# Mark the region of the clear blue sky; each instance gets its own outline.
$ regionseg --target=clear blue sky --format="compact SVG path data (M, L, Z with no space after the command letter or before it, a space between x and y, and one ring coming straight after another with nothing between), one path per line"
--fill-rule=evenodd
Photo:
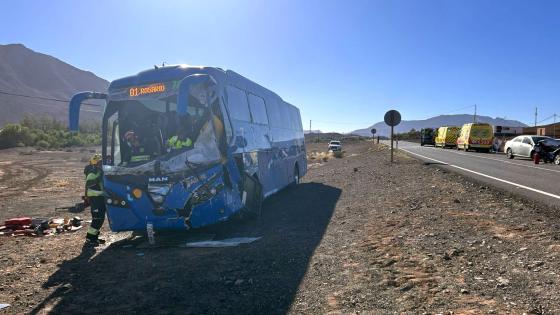
M0 13L0 44L21 43L37 51L49 54L109 80L136 73L161 62L216 66L234 70L269 88L301 109L305 130L313 119L313 129L347 131L368 126L382 119L385 111L391 108L400 110L404 119L421 119L477 103L480 114L532 122L535 105L539 108L539 120L560 111L560 1L427 1L314 1L267 0L255 1L47 1L4 0ZM473 112L469 109L458 112Z

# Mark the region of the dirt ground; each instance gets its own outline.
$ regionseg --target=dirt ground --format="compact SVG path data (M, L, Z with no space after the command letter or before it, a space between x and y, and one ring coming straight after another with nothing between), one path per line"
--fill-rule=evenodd
M284 313L461 314L560 314L560 220L555 209L518 198L399 154L395 165L389 166L389 151L368 141L345 145L344 157L338 158L324 154L325 144L308 144L309 172L300 185L266 199L261 219L228 222L216 227L174 236L173 242L152 248L122 239L127 235L110 233L105 226L104 236L112 242L95 250L83 246L85 231L49 237L0 237L0 303L10 303L10 307L0 311L7 314L36 313L180 313L184 314L243 313L276 314ZM53 216L55 206L76 202L82 190L84 152L45 152L26 155L15 151L0 151L0 220L16 215ZM208 236L218 239L239 236L258 236L263 238L253 243L230 248L184 248L183 239Z

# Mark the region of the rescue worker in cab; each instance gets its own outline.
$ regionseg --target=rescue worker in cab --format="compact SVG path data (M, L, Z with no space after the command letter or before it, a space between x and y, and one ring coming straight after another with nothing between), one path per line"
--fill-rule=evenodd
M177 130L177 134L167 139L166 144L168 151L174 150L178 150L192 147L193 142L189 136L189 129L188 119L182 118L184 119L178 119L176 130Z
M147 153L145 148L142 146L139 138L133 130L130 130L125 133L123 138L126 142L128 146L130 151L130 155L129 162L134 163L150 160L150 154Z
M104 223L106 208L103 192L102 171L101 165L102 163L102 159L100 154L95 154L90 160L90 164L84 168L84 172L86 176L85 190L85 194L89 201L91 208L92 221L86 236L86 242L95 246L106 243L104 239L99 239L100 229Z

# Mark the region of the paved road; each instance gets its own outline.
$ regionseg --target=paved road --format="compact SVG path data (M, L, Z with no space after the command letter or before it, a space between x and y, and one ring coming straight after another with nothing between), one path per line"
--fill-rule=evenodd
M423 161L429 163L439 164L443 167L486 183L545 203L549 205L560 206L560 167L553 164L542 164L536 165L529 159L517 159L509 160L502 154L467 152L450 149L435 148L430 146L421 147L419 144L400 141L399 149L406 152L410 155Z

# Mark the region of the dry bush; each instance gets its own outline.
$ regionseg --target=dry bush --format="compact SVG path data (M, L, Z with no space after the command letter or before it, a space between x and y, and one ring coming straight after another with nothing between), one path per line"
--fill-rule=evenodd
M55 181L54 186L57 187L65 187L69 185L70 183L70 181L66 178L62 178L64 179L59 179Z
M326 162L334 156L332 151L326 152L312 151L307 155L308 161L311 161Z
M342 158L344 155L345 151L336 151L334 152L333 153L334 157L337 158Z

